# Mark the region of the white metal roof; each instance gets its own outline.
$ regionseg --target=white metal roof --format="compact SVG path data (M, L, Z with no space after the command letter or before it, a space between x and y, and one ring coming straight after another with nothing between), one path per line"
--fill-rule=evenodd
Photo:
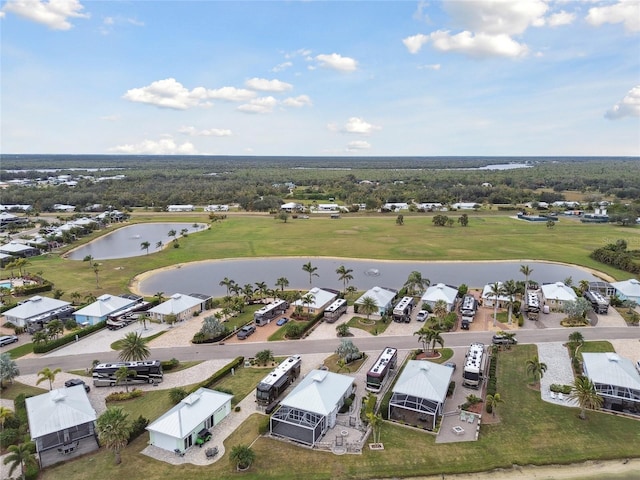
M185 398L179 403L156 420L146 427L146 429L180 439L184 438L189 434L217 410L231 400L233 396L228 394L204 388L200 388L195 392Z
M136 303L136 301L118 296L113 296L108 294L104 294L97 298L97 300L91 304L75 312L74 316L103 317L117 311L125 308Z
M404 368L393 389L393 393L398 393L435 401L442 403L445 401L447 392L453 371L451 367L446 366L423 360L409 360Z
M157 313L162 315L177 314L190 309L197 305L203 303L203 300L198 298L192 297L188 295L176 293L169 298L169 299L149 310L149 313Z
M0 246L0 251L7 253L19 253L27 251L31 251L35 250L35 248L16 241L13 241L6 244Z
M590 379L595 383L618 386L640 391L640 375L636 370L632 361L615 353L594 353L582 352L585 371Z
M371 288L355 301L356 304L363 304L364 298L367 297L373 298L379 308L383 308L389 306L392 301L395 297L397 293L394 291L389 290L382 287L374 286L376 287Z
M77 385L72 387L56 389L37 396L26 398L26 404L30 433L33 439L79 425L95 421L97 417L95 412L82 385Z
M300 305L304 307L308 307L314 309L322 308L326 305L334 300L337 296L335 293L321 289L317 287L314 287L306 293L313 295L314 299L312 303L308 304L302 301L303 300L298 300L293 303L294 306Z
M633 297L640 298L640 281L634 278L623 281L617 282L612 282L611 285L618 291L623 294L626 298Z
M445 301L449 305L453 304L458 294L458 289L448 285L442 283L438 283L438 284L430 286L425 292L422 297L422 301L431 302L435 303L436 301L441 300Z
M351 388L355 380L351 377L322 370L313 370L307 374L287 397L282 400L281 404L296 409L323 415L327 415L336 409L339 401Z
M497 298L492 292L492 288L493 282L492 284L488 284L483 287L483 291L481 295L482 299L494 300ZM498 295L497 300L501 302L506 302L510 300L508 295ZM501 286L502 286L504 282L494 282Z
M556 283L544 284L541 287L542 292L545 299L550 299L562 301L574 301L577 299L577 295L571 287L569 287L562 282L554 282Z
M23 319L28 319L49 312L58 308L70 305L70 302L49 298L50 297L33 296L20 305L17 306L3 313L5 316Z

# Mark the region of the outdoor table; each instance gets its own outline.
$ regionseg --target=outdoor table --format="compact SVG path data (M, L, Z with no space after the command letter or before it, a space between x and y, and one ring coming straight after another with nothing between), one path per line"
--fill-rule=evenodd
M464 430L461 426L455 425L457 426L452 427L452 431L457 435L461 435L464 434L465 431Z

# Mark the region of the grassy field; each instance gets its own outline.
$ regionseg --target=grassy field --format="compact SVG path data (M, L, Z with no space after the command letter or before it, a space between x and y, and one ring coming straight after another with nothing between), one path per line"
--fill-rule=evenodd
M637 447L640 436L637 422L617 416L589 411L585 422L578 418L578 409L549 404L540 400L540 393L527 385L526 361L536 354L535 346L525 345L501 352L498 362L499 380L498 389L504 401L497 410L498 423L482 425L479 441L436 445L434 436L402 426L385 423L382 428L381 439L385 446L385 451L364 450L363 454L338 456L324 452L318 452L258 436L257 429L262 416L254 414L224 442L228 453L215 464L205 467L186 465L175 467L148 458L138 453L144 448L147 438L145 434L125 449L121 466L113 466L113 455L103 451L45 471L41 476L44 480L63 478L67 480L136 478L140 471L148 478L180 479L201 477L227 479L238 477L228 460L229 447L242 443L251 444L257 456L254 466L242 477L253 479L318 479L341 478L363 479L482 471L497 468L510 468L514 465L577 463L586 459L599 460L637 456ZM164 399L145 396L146 400L162 403ZM274 462L274 451L278 460Z
M321 218L283 223L265 215L230 215L227 220L212 224L209 230L180 239L180 248L170 248L137 257L99 261L98 280L88 262L66 260L56 253L29 259L28 271L41 272L44 277L55 281L55 288L64 291L63 299L71 301L70 294L75 291L82 295L125 292L134 275L157 268L205 259L287 256L317 256L319 251L325 256L382 259L396 259L430 261L455 260L545 260L571 263L599 270L620 280L630 278L628 274L593 261L588 255L593 249L624 238L632 249L640 243L640 228L595 224L586 224L562 218L554 228L497 215L482 215L469 212L469 227L434 227L429 215L405 215L405 225L397 226L393 216L344 216L339 221ZM138 214L133 216L133 221L208 221L204 214L184 216Z
M368 321L365 317L353 316L346 324L351 328L357 328L366 331L371 334L374 335L382 334L387 328L390 324L391 321L384 322L381 320L372 319L371 317Z

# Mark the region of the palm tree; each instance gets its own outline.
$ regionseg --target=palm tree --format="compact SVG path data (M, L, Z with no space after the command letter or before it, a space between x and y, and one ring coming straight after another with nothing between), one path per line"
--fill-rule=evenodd
M150 242L146 241L143 242L142 241L140 245L142 250L146 250L146 254L148 255L150 246L151 245Z
M426 326L424 326L419 330L413 333L419 336L418 341L423 343L423 350L425 354L429 353L430 349L435 349L435 345L438 344L442 347L444 346L444 341L439 330L430 328Z
M349 282L355 278L350 274L354 271L352 269L348 269L343 265L342 265L336 269L336 274L340 275L339 276L339 281L343 282L344 292L346 295L346 289Z
M128 379L134 372L130 371L126 366L122 366L115 372L116 384L120 384L124 383L125 385L126 392L128 393Z
M226 277L218 283L221 286L225 286L227 291L227 296L229 296L231 291L231 287L235 284L235 281L230 279L227 277Z
M525 277L525 294L528 289L529 287L529 278L532 273L533 273L533 269L527 265L521 265L520 268L520 273L522 273Z
M58 373L62 372L62 368L56 368L54 371L47 367L44 368L44 369L38 372L39 379L37 380L36 385L41 383L46 380L49 380L50 390L52 390L52 386L56 376Z
M515 301L515 296L518 290L517 283L513 280L508 280L502 285L504 294L508 296L508 324L512 324L512 315L513 305Z
M88 263L91 268L93 266L93 262L94 258L90 255L84 256L83 261L89 262Z
M526 367L527 373L532 375L534 379L534 382L539 382L547 370L547 366L544 362L540 362L538 356L535 356L531 359L527 360Z
M366 315L368 321L371 314L378 311L378 307L377 303L375 299L369 296L365 296L362 300L361 304L359 306L359 311Z
M253 300L254 290L253 286L250 284L245 284L243 288L241 289L244 299L244 300L248 305Z
M156 241L155 248L158 249L159 249L163 247L163 243L162 241L158 241L157 243Z
M264 282L255 282L256 287L256 291L258 292L261 303L262 302L267 291L268 291L268 287L266 283Z
M433 308L433 312L436 318L438 319L439 327L442 328L442 323L444 319L448 312L447 302L441 299L436 301Z
M499 393L496 393L492 395L490 394L486 396L486 403L488 407L490 406L492 413L493 417L495 417L497 405L504 402L504 401Z
M100 270L99 265L97 262L93 264L93 271L95 275L96 279L96 287L99 288L100 288L99 283L99 272Z
M495 328L497 321L498 297L502 295L504 292L503 288L502 283L498 282L494 282L496 283L490 284L490 293L494 300L494 310L493 325Z
M569 336L569 341L573 344L577 346L582 345L584 342L584 337L580 331L573 331Z
M601 408L603 404L603 398L599 396L592 381L587 376L578 376L573 383L571 392L568 397L569 399L577 402L581 409L579 416L579 419L586 420L586 409L594 409Z
M585 292L589 290L590 286L590 284L588 280L581 280L579 283L579 287L580 293L584 294Z
M174 240L177 233L176 230L172 229L170 231L169 229L168 236L170 237L174 237Z
M138 322L142 324L144 330L147 330L147 328L146 324L150 317L148 313L144 312L139 316L138 321Z
M432 333L430 334L431 350L435 352L435 344L439 344L442 349L444 346L444 340L441 335L441 331L436 329L432 329Z
M277 279L275 283L276 287L280 287L282 292L285 288L289 286L289 282L287 278L285 277L281 277Z
M412 271L409 275L407 280L404 285L407 289L409 295L415 295L416 291L421 294L430 284L430 280L422 277L422 274L418 271Z
M92 293L88 293L90 294L85 295L84 299L86 303L92 303L98 300L97 299Z
M312 305L315 300L315 296L310 293L308 293L302 297L301 300L303 304L307 306L307 319L310 319L310 314L311 314L310 310L310 306Z
M110 450L114 451L115 456L114 460L116 465L121 464L121 458L120 451L127 445L130 431L131 431L131 425L128 419L128 414L118 407L109 407L97 420L97 430L100 443Z
M245 470L249 468L255 459L256 455L250 446L246 445L237 445L232 447L230 455L230 460L235 463L238 470Z
M17 468L20 467L22 480L25 479L26 470L30 467L36 467L37 462L32 452L33 452L35 448L33 442L28 442L17 445L10 445L8 448L9 454L7 454L3 461L4 465L12 464L11 465L7 473L10 477Z
M146 340L142 336L142 335L135 332L129 332L125 336L121 341L121 350L119 354L119 359L123 361L141 361L146 359L150 356L150 351L146 344Z
M164 298L164 292L159 292L161 291L155 293L154 298L158 298L157 299L158 304L161 304L163 302Z
M10 408L2 406L0 406L0 428L2 428L3 427L6 420L12 417L14 413L13 412Z
M72 305L75 305L80 298L81 298L81 294L79 292L75 291L71 293L70 292L70 297L72 300Z
M319 277L319 276L316 272L318 269L318 267L313 267L310 261L309 263L304 264L302 268L303 271L308 273L309 275L310 282L310 286L312 286L312 280L313 276Z
M380 436L381 428L383 420L381 415L373 412L368 412L366 416L372 428L373 437L374 443L380 443Z

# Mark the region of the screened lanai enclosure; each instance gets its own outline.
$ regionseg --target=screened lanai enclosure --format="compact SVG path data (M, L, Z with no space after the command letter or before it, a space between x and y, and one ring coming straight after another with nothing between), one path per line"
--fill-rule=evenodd
M271 434L288 438L292 440L306 445L313 446L322 436L327 428L327 418L320 414L300 410L292 407L283 406L271 417Z
M449 367L422 360L409 360L394 386L392 396L389 403L388 417L392 420L398 420L430 430L434 429L438 418L443 413L446 396L453 369Z

